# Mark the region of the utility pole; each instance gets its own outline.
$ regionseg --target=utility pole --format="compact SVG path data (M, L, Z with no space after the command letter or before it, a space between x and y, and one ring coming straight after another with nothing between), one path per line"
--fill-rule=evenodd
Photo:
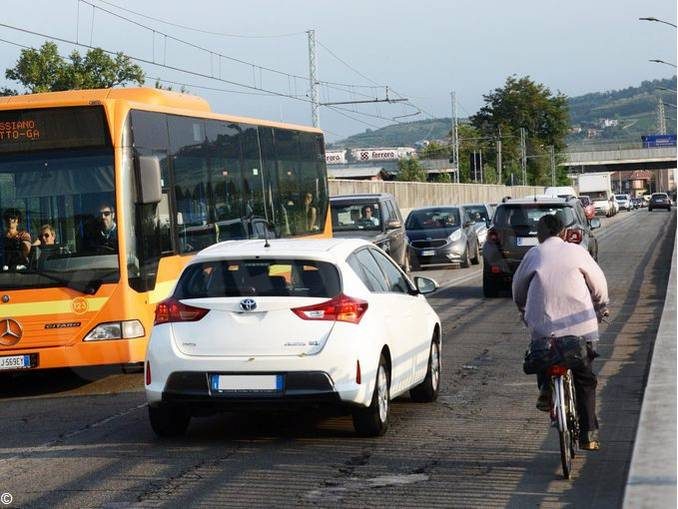
M453 138L452 142L453 146L453 164L455 165L456 173L456 183L460 183L460 175L459 152L458 120L457 117L456 94L455 91L451 91L452 112L453 120Z
M316 45L315 36L315 30L307 30L308 38L309 62L309 74L310 90L312 125L315 127L319 127L319 97L317 75Z
M483 150L479 150L480 174L480 178L481 184L484 184L483 162L482 151Z
M501 128L499 128L498 138L496 142L497 162L498 185L502 183L502 149L501 132Z
M657 118L658 134L662 134L662 135L666 134L666 126L665 113L664 104L661 96L658 100L657 111Z
M549 153L551 169L552 179L552 186L556 186L556 172L555 157L554 146L550 144L549 149Z
M521 127L520 130L520 137L521 159L522 181L522 185L525 186L527 185L527 181L526 177L527 173L526 169L527 167L527 158L525 129Z

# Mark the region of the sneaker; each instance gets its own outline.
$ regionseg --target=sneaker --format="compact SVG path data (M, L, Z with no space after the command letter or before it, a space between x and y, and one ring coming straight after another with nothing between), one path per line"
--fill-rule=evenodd
M582 432L579 445L580 449L592 451L600 449L600 443L597 430L592 430L594 431Z
M550 388L546 387L548 388L541 389L537 400L536 407L539 411L550 412L552 404L551 403L551 393Z

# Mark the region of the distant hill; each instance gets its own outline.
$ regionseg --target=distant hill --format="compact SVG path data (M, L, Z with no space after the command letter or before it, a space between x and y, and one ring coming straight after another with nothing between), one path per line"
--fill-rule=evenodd
M611 91L587 94L568 99L572 127L579 126L585 129L590 128L599 129L598 138L606 140L639 138L643 134L657 133L657 114L658 100L660 96L664 103L667 132L675 132L676 116L676 89L677 83L675 75L672 79L662 79L642 82L640 86ZM619 125L601 128L601 119L617 120ZM570 135L571 141L577 141L585 138L586 132Z
M675 131L676 117L676 77L669 79L662 79L642 82L640 86L603 92L590 93L568 99L572 127L580 127L582 132L570 134L567 142L574 143L584 140L590 134L595 134L601 140L620 140L639 139L640 135L655 133L657 121L657 105L659 96L664 102L667 128L669 132ZM411 146L419 140L444 139L452 126L450 117L397 124L374 130L370 129L332 144L332 146L345 148ZM588 130L593 129L595 133Z
M383 128L374 130L368 129L364 132L349 137L344 140L333 143L332 146L344 148L356 148L410 146L421 140L442 139L448 135L451 127L451 118L436 119L416 121L391 125Z

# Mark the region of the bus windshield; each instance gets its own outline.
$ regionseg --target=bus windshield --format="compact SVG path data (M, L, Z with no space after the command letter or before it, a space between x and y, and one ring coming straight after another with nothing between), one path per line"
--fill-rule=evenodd
M0 214L3 220L3 234L0 240L0 289L34 288L52 286L66 286L91 294L104 282L114 282L119 280L118 241L115 207L113 151L109 148L27 152L3 155L0 159Z

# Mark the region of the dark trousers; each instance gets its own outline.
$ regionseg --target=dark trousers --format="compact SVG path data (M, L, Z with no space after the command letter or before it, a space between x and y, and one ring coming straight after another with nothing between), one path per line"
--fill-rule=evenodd
M592 369L592 360L598 355L587 345L588 357L582 366L571 369L573 375L578 413L581 433L599 429L596 413L596 396L597 378ZM540 388L544 386L548 381L548 376L543 372L537 375L537 381Z

